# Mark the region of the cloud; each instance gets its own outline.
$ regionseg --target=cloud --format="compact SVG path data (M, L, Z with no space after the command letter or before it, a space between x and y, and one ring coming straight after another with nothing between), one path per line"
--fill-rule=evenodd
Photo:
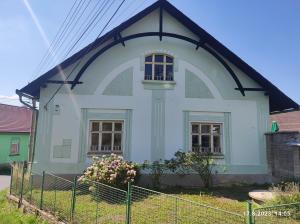
M22 106L22 104L20 103L18 95L14 94L15 95L6 96L8 95L0 95L0 103L5 104L11 105Z

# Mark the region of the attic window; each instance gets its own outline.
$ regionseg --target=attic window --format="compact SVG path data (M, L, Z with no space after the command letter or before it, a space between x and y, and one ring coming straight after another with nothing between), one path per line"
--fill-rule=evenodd
M152 55L147 55L145 58L145 80L149 80L168 81L173 81L174 78L173 73L174 73L173 66L173 57L165 54L150 54Z

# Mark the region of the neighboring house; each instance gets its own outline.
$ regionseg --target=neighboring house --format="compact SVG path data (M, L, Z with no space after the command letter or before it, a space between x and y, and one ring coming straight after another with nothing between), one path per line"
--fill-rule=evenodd
M269 112L300 108L298 104L293 101L246 63L178 10L167 1L158 1L120 25L29 84L16 92L21 96L30 96L38 99L40 107L37 128L35 160L35 170L49 170L58 174L80 174L91 162L91 157L112 153L122 154L127 160L139 162L171 158L177 150L202 152L209 151L213 154L218 164L217 168L222 178L233 181L263 182L267 181L268 174L264 133L269 130ZM68 76L68 80L61 79L64 75ZM57 89L63 84L62 88L56 93Z
M30 134L32 114L31 110L25 107L21 107L15 106L10 105L0 104L0 166L7 165L14 161L27 161L28 157L28 150Z
M300 132L300 111L291 111L293 112L289 112L274 114L270 116L270 122L275 121L278 123L279 127L279 131L296 131Z

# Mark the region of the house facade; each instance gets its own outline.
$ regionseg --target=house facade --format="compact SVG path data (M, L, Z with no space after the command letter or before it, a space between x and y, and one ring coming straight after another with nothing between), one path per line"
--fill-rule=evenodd
M31 117L32 113L30 109L25 107L21 107L15 106L10 105L0 104L0 166L7 166L11 163L17 161L27 161L28 157L29 140L30 136L31 122Z
M22 96L26 95L38 99L40 107L37 128L34 169L39 170L47 170L59 174L80 174L91 162L93 156L114 153L121 154L128 160L139 162L169 159L178 151L212 152L218 165L218 173L223 175L264 180L268 174L264 132L268 132L268 118L271 111L300 107L258 73L172 5L166 1L158 1L108 33L60 64L62 71L56 67L16 92Z

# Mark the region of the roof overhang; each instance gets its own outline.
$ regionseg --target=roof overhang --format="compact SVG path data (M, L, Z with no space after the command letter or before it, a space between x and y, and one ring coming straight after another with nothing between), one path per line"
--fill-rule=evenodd
M299 105L287 96L280 90L258 72L236 55L203 29L196 24L180 11L167 1L163 0L159 0L139 13L132 17L84 48L47 72L21 89L20 92L39 98L39 94L41 86L45 85L49 79L58 73L60 69L64 69L73 64L80 59L88 54L92 50L99 47L107 41L119 35L124 30L156 9L162 9L166 11L199 37L200 40L205 42L211 48L220 55L242 71L261 86L268 93L269 97L270 112L280 112L288 110L299 110ZM159 36L162 37L162 30L159 30ZM237 88L241 91L241 86ZM75 84L80 80L76 80Z

